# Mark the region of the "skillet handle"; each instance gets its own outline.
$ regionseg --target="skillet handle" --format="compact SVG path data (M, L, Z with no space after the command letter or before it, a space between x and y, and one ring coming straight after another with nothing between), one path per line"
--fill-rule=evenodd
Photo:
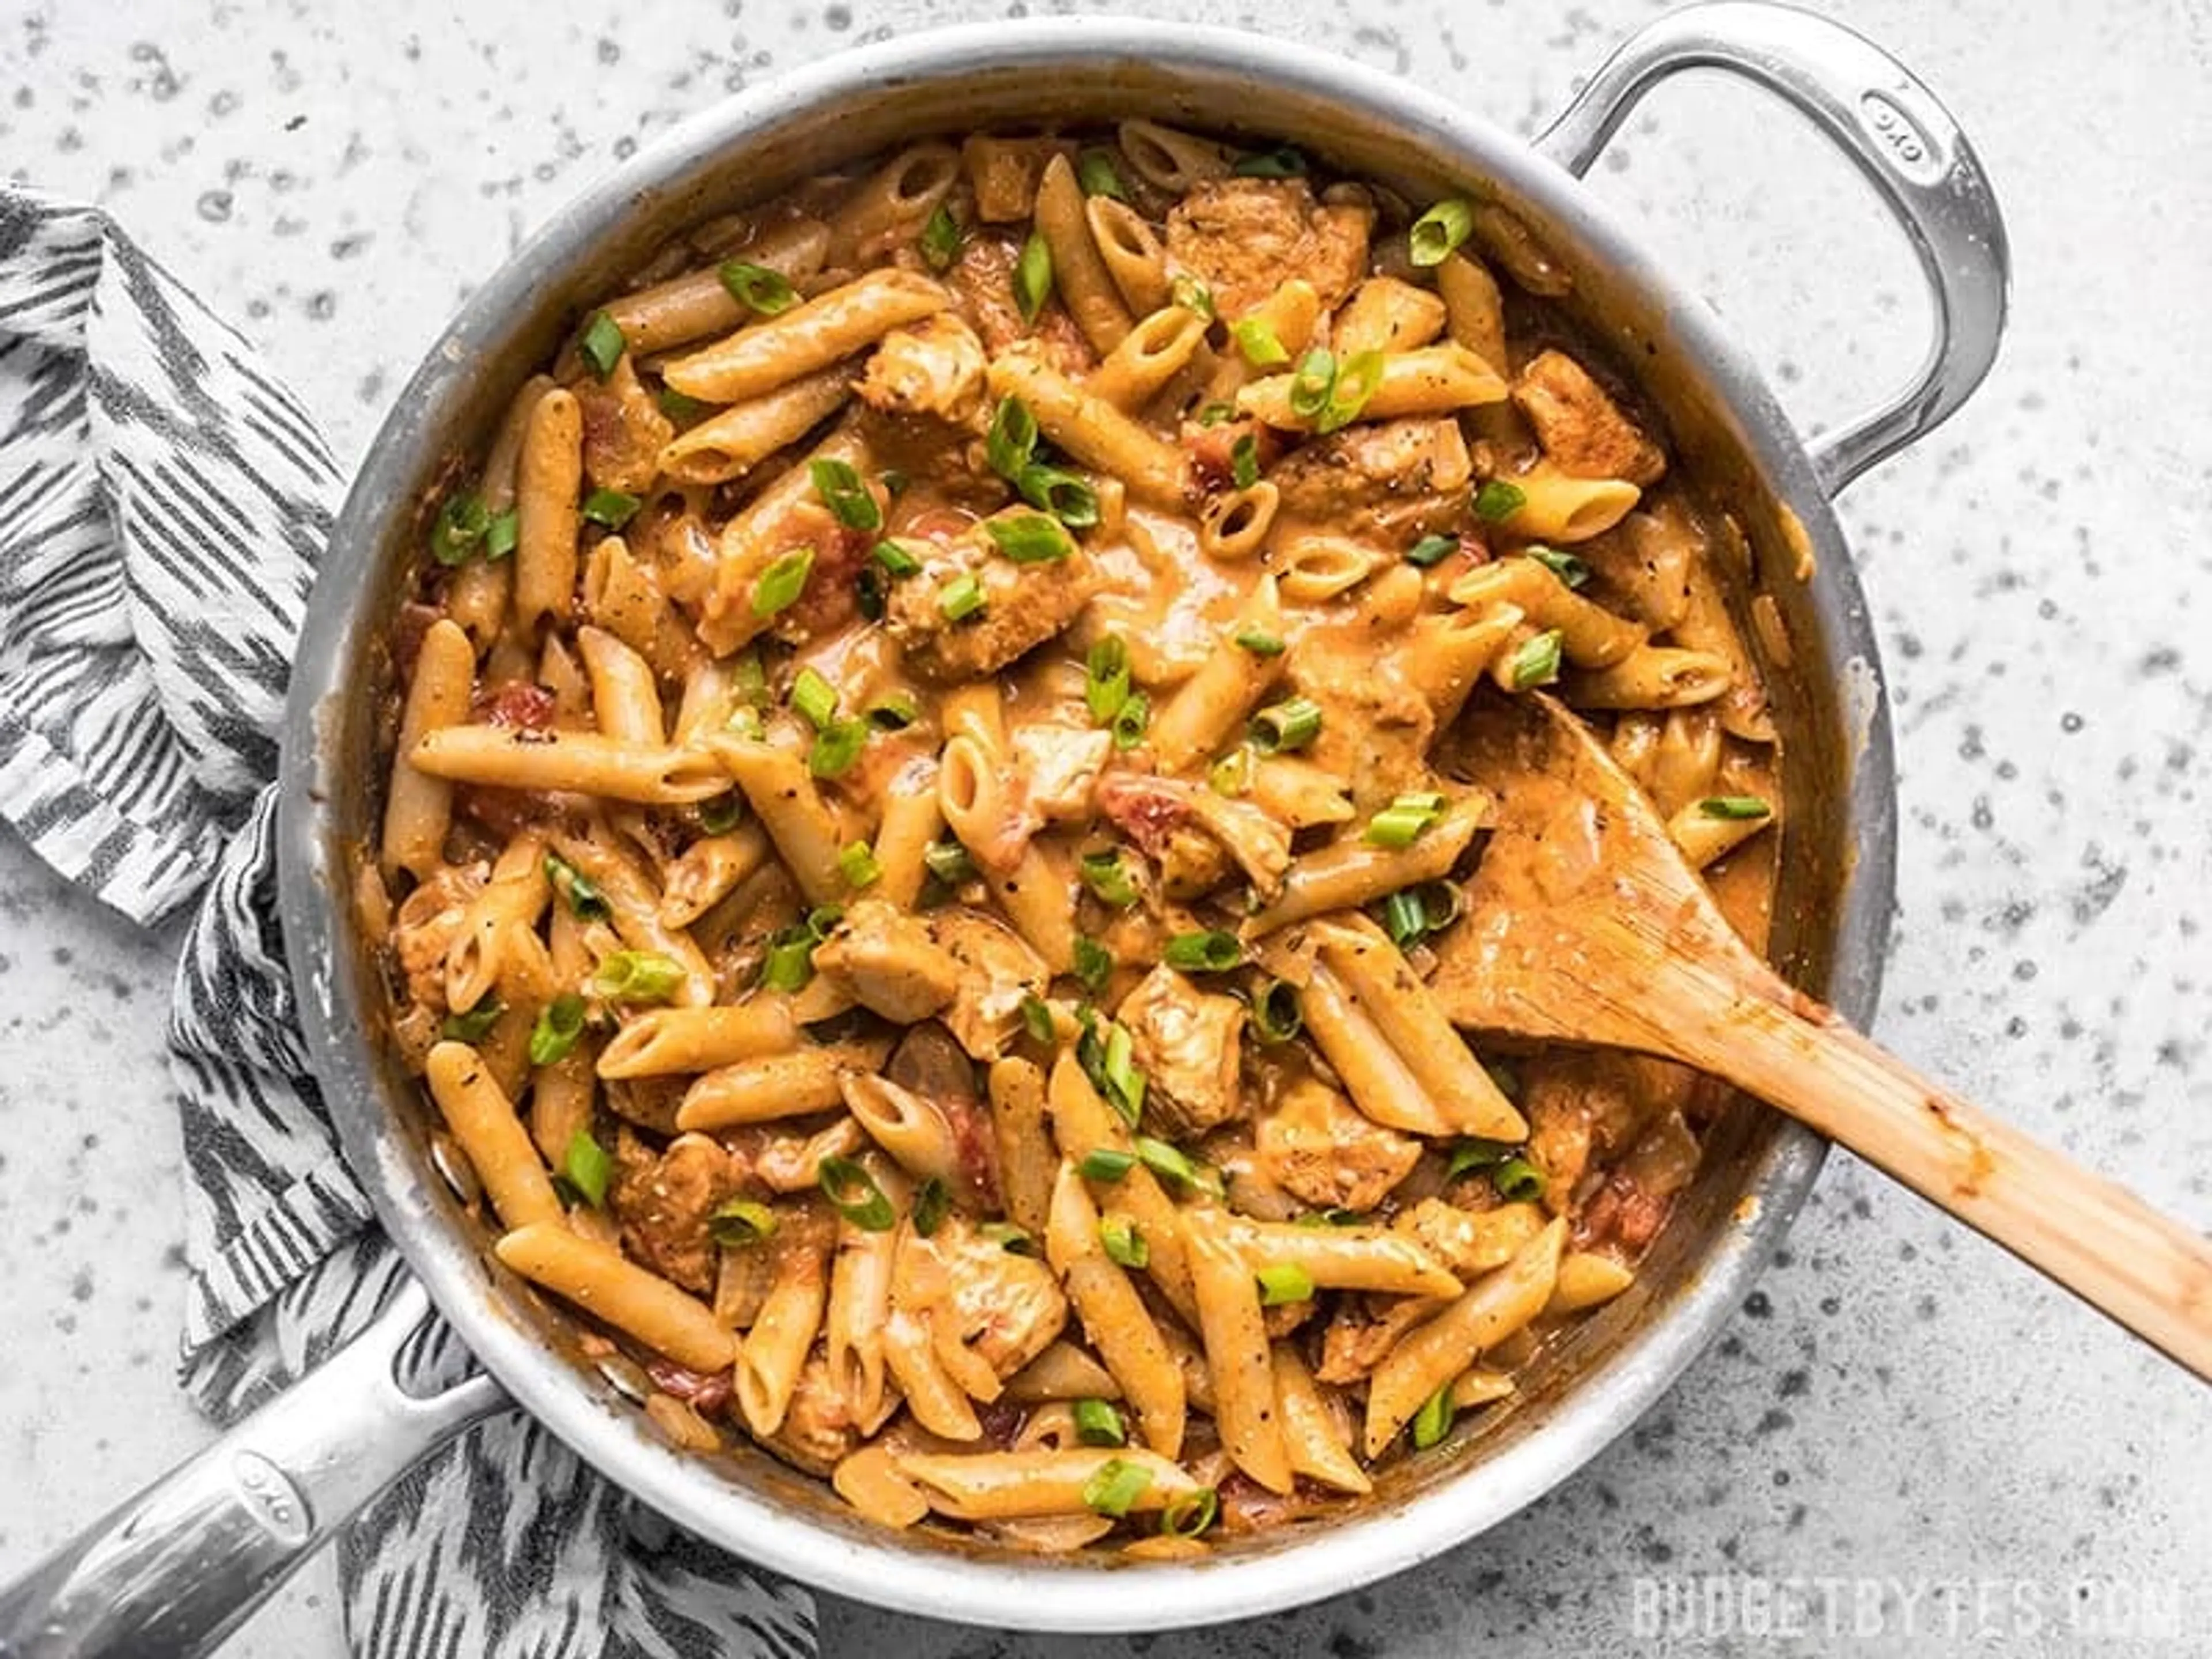
M509 1403L492 1379L477 1376L436 1396L417 1399L398 1386L393 1363L430 1310L427 1294L410 1279L362 1334L298 1383L0 1589L0 1659L186 1659L211 1651L344 1522L434 1446Z
M1883 404L1812 441L1808 449L1824 489L1832 496L1867 469L1935 428L1978 386L1996 356L2006 313L2010 258L2002 217L1976 153L1933 94L1890 55L1845 27L1793 8L1755 0L1715 0L1668 14L1635 34L1617 50L1534 145L1539 151L1578 177L1585 173L1641 98L1660 82L1685 69L1715 68L1744 77L1772 91L1815 123L1853 161L1878 191L1911 242L1935 301L1935 336L1929 353L1910 384Z

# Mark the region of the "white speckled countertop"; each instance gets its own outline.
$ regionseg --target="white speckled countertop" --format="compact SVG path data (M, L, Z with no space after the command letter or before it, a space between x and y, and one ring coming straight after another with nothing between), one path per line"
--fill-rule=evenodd
M1824 6L1895 49L1945 96L1979 145L2008 214L2016 262L2015 314L2004 358L1974 403L1938 437L1853 488L1843 503L1887 653L1903 772L1901 915L1879 1035L1905 1054L2201 1224L2212 1221L2212 541L2203 527L2212 491L2212 3L2105 0L2097 8L1853 0ZM1437 1656L1771 1650L1748 1637L1644 1641L1633 1628L1639 1577L1993 1582L2014 1601L1908 1625L1894 1595L1872 1629L1790 1638L1789 1652L2200 1653L2212 1626L2212 1442L2201 1387L1846 1156L1836 1158L1783 1255L1724 1338L1640 1425L1547 1501L1428 1569L1297 1614L1199 1636L1062 1644L827 1607L831 1653ZM791 9L754 0L483 0L318 6L310 0L12 0L0 14L0 162L14 178L102 202L155 253L259 340L350 461L454 301L563 198L682 114L786 66L881 32L1002 12L994 0L840 0ZM171 1385L179 1301L177 1148L160 1048L172 949L77 900L0 830L0 1273L16 1309L0 1361L0 1577L207 1435ZM1629 126L1595 179L1753 347L1802 424L1845 416L1917 361L1927 309L1909 258L1844 165L1753 93L1703 76L1661 94ZM1465 99L1525 132L1652 6L1625 0L1143 4L1122 9L1232 21L1320 41ZM329 1580L312 1568L234 1644L242 1659L310 1659L343 1650ZM2094 1638L2066 1626L2086 1598L2182 1596L2173 1638Z

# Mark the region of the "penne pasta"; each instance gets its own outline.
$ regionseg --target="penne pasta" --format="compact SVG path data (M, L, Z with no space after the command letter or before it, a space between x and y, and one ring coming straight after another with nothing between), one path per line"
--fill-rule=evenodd
M735 1359L736 1344L706 1305L660 1277L631 1263L613 1249L580 1239L556 1221L528 1224L503 1236L494 1248L501 1261L512 1271L636 1339L639 1342L696 1372L711 1374L729 1370Z

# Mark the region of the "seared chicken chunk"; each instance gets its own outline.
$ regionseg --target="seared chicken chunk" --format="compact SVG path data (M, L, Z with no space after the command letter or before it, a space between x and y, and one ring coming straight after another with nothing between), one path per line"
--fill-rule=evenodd
M1050 975L1047 965L1025 942L1003 924L975 910L945 909L931 915L930 928L936 943L950 955L960 971L952 1000L943 1011L941 1019L967 1054L977 1060L995 1060L1020 1029L1022 1004L1026 996L1043 994Z
M718 1259L708 1218L717 1206L737 1194L744 1180L744 1166L712 1138L698 1133L682 1134L656 1157L640 1138L623 1128L617 1136L617 1176L610 1194L610 1207L621 1227L623 1249L633 1258L685 1289L710 1295L714 1287Z
M1273 294L1288 277L1301 277L1316 288L1324 308L1333 308L1348 295L1365 274L1372 210L1362 204L1319 204L1304 179L1266 179L1232 177L1199 183L1169 212L1165 238L1171 264L1206 283L1221 318L1233 322Z
M1024 781L1027 810L1047 822L1085 821L1091 814L1093 788L1112 754L1112 733L1107 729L1039 722L1018 726L1012 736L1016 775Z
M802 1369L783 1421L766 1443L772 1451L805 1472L826 1480L842 1459L856 1448L860 1435L842 1393L836 1383L825 1358L819 1352L811 1355Z
M1657 481L1666 470L1663 453L1621 410L1616 403L1577 361L1557 349L1547 349L1530 361L1514 385L1511 396L1534 428L1547 457L1565 472L1578 477L1621 478L1645 488Z
M955 1212L927 1242L945 1271L945 1294L931 1315L941 1339L949 1328L952 1336L983 1358L1001 1378L1010 1376L1041 1353L1061 1333L1068 1309L1054 1273L1043 1261L1008 1250L1000 1242L981 1236L965 1217Z
M1201 992L1182 975L1164 965L1154 969L1120 1005L1115 1019L1130 1031L1134 1060L1147 1079L1147 1109L1172 1138L1193 1138L1243 1114L1239 1078L1244 1005L1233 996Z
M1354 805L1364 817L1402 792L1432 787L1427 755L1436 721L1432 708L1387 659L1378 659L1353 630L1315 629L1292 659L1288 677L1295 689L1328 709L1328 715L1308 756L1332 775L1351 781Z
M650 490L658 476L659 452L674 436L674 427L641 383L627 352L604 381L586 374L572 385L582 420L584 472L592 485L641 495Z
M1394 542L1441 525L1462 508L1473 475L1471 459L1458 423L1451 419L1409 418L1352 425L1339 433L1304 444L1273 467L1267 475L1279 491L1283 517L1325 523Z
M885 621L903 647L905 665L919 679L951 684L989 677L1066 629L1096 591L1099 578L1092 556L1043 514L1022 506L969 527L945 542L907 539L901 544L921 560L922 569L892 586ZM1066 538L1064 556L1019 563L1001 551L987 526L1015 523ZM982 598L981 608L957 619L945 612L946 597L972 581Z
M954 997L960 969L950 954L932 940L927 925L884 900L863 897L848 905L841 921L813 954L815 970L847 989L859 1003L896 1024L909 1024L931 1017Z
M393 954L404 981L408 1002L434 1013L447 1012L446 971L449 951L460 935L469 906L483 889L489 869L479 865L444 868L410 892L399 908L392 934Z
M862 400L885 414L933 416L957 426L970 423L981 410L987 362L983 347L972 329L956 315L944 312L911 326L891 331L872 356L856 389Z
M1273 1108L1257 1119L1255 1145L1263 1170L1275 1183L1316 1208L1371 1209L1409 1174L1421 1154L1420 1142L1366 1120L1336 1091L1310 1077L1285 1087Z

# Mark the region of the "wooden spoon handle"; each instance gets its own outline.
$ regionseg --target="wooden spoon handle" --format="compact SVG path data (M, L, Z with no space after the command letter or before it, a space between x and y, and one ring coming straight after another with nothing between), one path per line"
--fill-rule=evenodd
M2212 1242L2148 1206L2138 1197L1934 1084L1831 1015L1824 1024L1768 1002L1746 1000L1715 1026L1673 1033L1683 1057L1737 1084L1869 1160L2069 1289L2205 1380L2212 1382Z

